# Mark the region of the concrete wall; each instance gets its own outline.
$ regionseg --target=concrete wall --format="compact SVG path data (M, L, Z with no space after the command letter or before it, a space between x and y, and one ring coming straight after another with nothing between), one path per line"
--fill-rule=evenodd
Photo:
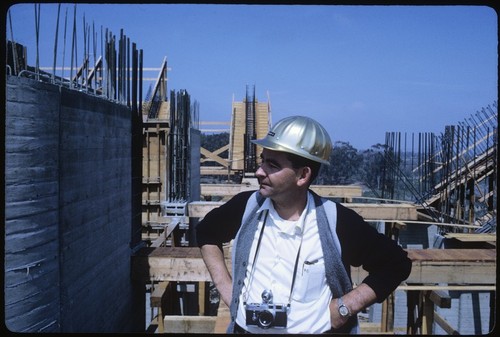
M132 167L132 114L129 108L76 91L23 78L8 77L6 90L5 261L5 324L9 330L20 332L111 332L144 331L144 288L131 282L130 257L134 248L132 242L140 241L140 231L134 230L136 218L140 222L140 214L134 214L133 181L141 182L141 176L133 178Z

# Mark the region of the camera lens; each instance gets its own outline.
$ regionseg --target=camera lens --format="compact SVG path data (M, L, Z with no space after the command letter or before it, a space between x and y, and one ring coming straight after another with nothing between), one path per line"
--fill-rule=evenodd
M263 328L269 328L272 324L274 319L274 315L270 312L266 310L264 311L262 311L259 315L259 326Z

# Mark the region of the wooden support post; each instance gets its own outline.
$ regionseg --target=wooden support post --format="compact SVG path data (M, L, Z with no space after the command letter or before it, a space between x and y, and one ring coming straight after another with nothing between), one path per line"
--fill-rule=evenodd
M381 332L386 332L388 331L387 324L387 319L388 313L387 315L388 307L387 299L382 303L381 322Z
M205 297L206 291L205 282L199 282L198 296L198 300L199 306L198 304L199 310L200 317L205 315Z
M164 325L164 320L163 307L166 302L166 294L167 294L166 290L170 282L159 282L153 290L150 299L150 307L158 309L157 319L158 325L158 332L162 334L165 330Z
M391 293L387 298L382 304L381 322L381 326L380 330L382 333L391 332L394 330L394 293Z
M419 312L419 299L420 291L416 290L408 290L407 293L407 334L414 335L418 333L419 327L419 321L420 317Z
M393 331L394 327L394 293L391 293L387 298L382 304L381 330L381 332L386 332ZM397 240L398 228L394 222L385 222L385 235L394 240Z
M432 334L432 328L434 320L434 304L431 300L428 292L420 292L420 295L423 307L422 318L422 334L426 335L431 334Z

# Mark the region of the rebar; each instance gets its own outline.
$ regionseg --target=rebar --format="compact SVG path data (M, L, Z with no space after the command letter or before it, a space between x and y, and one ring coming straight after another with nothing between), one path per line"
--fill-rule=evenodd
M432 133L418 133L418 144L415 144L413 133L410 150L406 147L410 144L406 139L402 142L400 133L386 133L386 148L385 152L386 166L381 173L383 178L381 194L406 200L406 191L410 191L415 202L420 203L436 220L454 223L478 223L479 219L484 218L490 223L492 217L496 217L496 177L497 129L496 125L498 121L497 102L492 105L482 109L456 125L445 126L445 132L438 137Z

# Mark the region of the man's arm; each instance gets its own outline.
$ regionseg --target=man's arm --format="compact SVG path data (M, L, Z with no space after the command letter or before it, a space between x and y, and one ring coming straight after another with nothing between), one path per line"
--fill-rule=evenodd
M231 302L232 294L232 279L225 263L223 252L219 248L217 245L206 244L201 247L201 251L202 257L216 287L219 292L221 298L229 307Z
M372 288L362 282L360 285L355 288L350 292L342 296L343 303L346 305L352 315L356 314L376 301L377 297L375 293ZM331 324L333 328L339 328L346 323L348 319L341 316L338 309L339 305L338 303L338 299L332 299L330 306Z
M337 232L342 248L342 259L347 270L352 266L362 266L368 273L361 283L363 283L370 287L375 293L377 298L376 303L382 303L410 274L412 265L412 261L408 258L408 254L399 246L397 242L384 235L371 226L358 214L352 210L341 205L337 205L338 217L337 228Z

